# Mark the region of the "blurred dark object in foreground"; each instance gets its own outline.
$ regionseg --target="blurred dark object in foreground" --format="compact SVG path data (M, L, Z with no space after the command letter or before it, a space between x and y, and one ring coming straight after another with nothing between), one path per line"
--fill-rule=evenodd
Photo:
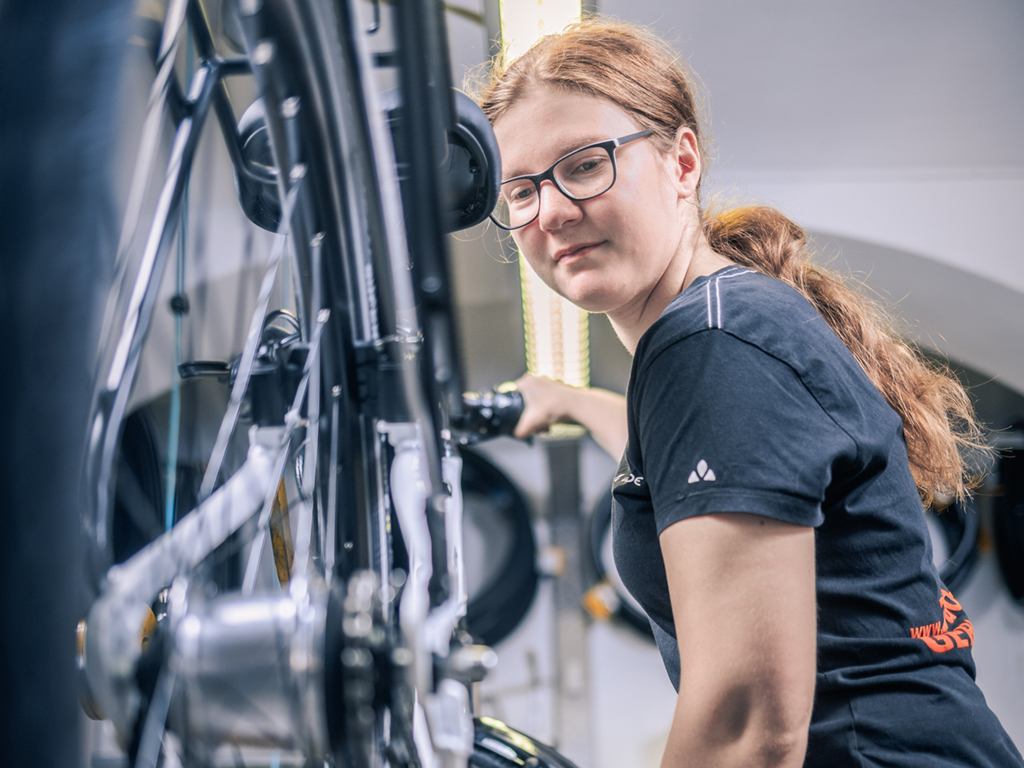
M4 543L0 566L0 763L11 766L79 766L79 708L75 662L75 627L88 597L80 594L84 549L80 533L78 479L84 445L98 314L96 298L106 277L107 257L116 247L104 174L115 133L111 124L131 5L123 0L1 0L0 9L0 309L5 351L0 395L5 411L0 463L0 518Z

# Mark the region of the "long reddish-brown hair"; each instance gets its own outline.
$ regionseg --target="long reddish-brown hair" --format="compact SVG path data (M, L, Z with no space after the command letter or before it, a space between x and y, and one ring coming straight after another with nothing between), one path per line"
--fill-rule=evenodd
M847 285L843 278L811 261L805 231L775 209L761 205L702 213L703 230L711 247L725 257L788 283L808 299L851 352L891 406L902 418L910 465L923 500L929 504L936 494L962 498L973 483L966 460L969 453L984 449L981 431L966 391L948 369L925 360L895 332L884 311ZM569 26L564 32L542 38L526 53L509 63L499 56L479 97L481 108L493 124L533 87L544 84L608 99L624 110L640 127L654 131L654 145L665 152L673 145L678 128L685 126L694 132L702 157L706 157L705 136L697 104L693 77L669 46L647 30L619 22L594 18Z

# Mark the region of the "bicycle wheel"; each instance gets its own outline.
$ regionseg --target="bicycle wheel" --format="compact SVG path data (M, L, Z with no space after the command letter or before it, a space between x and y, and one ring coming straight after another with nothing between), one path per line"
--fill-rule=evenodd
M467 695L452 678L433 684L436 656L450 640L460 603L447 582L452 561L441 511L455 482L441 458L446 410L457 411L458 369L450 336L438 186L432 182L436 128L444 129L447 68L440 54L439 5L409 2L398 16L395 51L378 53L378 65L399 68L402 120L420 127L396 143L411 185L401 193L420 204L403 221L395 159L374 94L364 29L349 3L324 0L250 0L205 6L197 0L140 5L132 22L125 3L82 7L110 12L101 19L103 48L128 64L123 77L104 61L61 61L64 70L80 66L102 136L123 125L135 125L139 149L126 164L112 163L113 191L106 192L105 155L68 204L109 225L86 243L97 264L112 263L113 289L104 307L98 363L68 360L96 374L92 408L75 410L74 426L87 414L83 502L92 605L79 633L81 669L94 705L115 724L133 765L156 765L163 748L190 764L216 763L223 748L273 749L272 762L327 758L355 765L377 765L386 742L391 765L415 764L413 685L430 711L432 733L457 751L472 747L465 716L449 717ZM417 567L402 592L415 598L415 620L398 622L387 525L392 508L383 462L393 450L405 488L392 507L407 512ZM219 146L240 187L262 185L259 202L277 205L278 237L269 238L234 213L243 226L224 227L224 184L212 146ZM57 48L73 39L74 9L57 6L50 15L20 10L37 43L57 34ZM488 212L472 180L457 196L463 219ZM478 144L469 130L456 156L468 180L485 176L472 167ZM226 77L241 77L248 109L238 130ZM448 659L450 677L477 675L473 652ZM216 117L225 140L211 145L208 122ZM415 267L410 268L404 233L417 243ZM86 311L94 306L91 283L81 291ZM266 225L273 205L248 218Z
M155 764L166 726L177 738L179 757L204 764L224 748L275 749L297 761L351 751L365 764L373 759L375 724L365 718L386 700L387 688L340 684L339 676L358 680L365 656L383 653L386 639L357 632L363 619L384 632L392 623L388 593L368 598L361 575L347 601L330 597L333 583L343 599L349 577L368 570L388 584L388 499L378 423L384 417L412 422L410 344L398 320L412 305L410 286L394 281L402 209L387 193L387 150L372 105L349 5L311 0L269 0L219 7L171 0L163 12L135 27L125 84L130 95L140 68L145 108L120 123L140 125L140 150L128 172L123 217L113 293L107 304L86 466L87 531L92 542L97 593L82 634L85 676L97 709L115 723L134 764ZM224 224L221 167L275 190L280 207L278 234L272 239L243 219L231 193L235 225ZM259 130L239 135L225 77L244 79L240 90L264 105ZM234 53L214 23L223 13L242 31L244 54ZM144 653L135 639L154 605L160 625ZM258 132L265 134L270 156L262 164L248 142ZM209 145L212 119L220 121L224 140ZM391 381L377 375L389 354L396 372ZM218 214L216 251L208 242L216 236L204 210ZM122 544L130 522L141 549ZM336 663L342 648L353 651L353 664ZM145 528L167 531L149 543Z

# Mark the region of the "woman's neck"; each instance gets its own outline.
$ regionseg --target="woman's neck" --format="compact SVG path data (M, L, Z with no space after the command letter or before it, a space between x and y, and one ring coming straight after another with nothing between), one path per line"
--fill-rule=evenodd
M618 336L632 356L634 353L641 337L661 315L670 302L700 276L709 275L734 263L725 257L712 250L702 232L687 255L673 260L668 268L651 292L633 305L620 311L608 313L609 319Z

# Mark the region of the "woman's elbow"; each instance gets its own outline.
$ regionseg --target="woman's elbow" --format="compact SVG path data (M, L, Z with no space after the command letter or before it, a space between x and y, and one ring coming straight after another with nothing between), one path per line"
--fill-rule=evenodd
M809 694L805 691L789 691L766 703L764 710L766 716L761 720L758 736L762 758L761 765L779 768L793 766L797 768L803 765L806 752L813 705L813 688Z
M802 729L790 729L766 735L762 742L761 757L759 763L767 768L798 768L804 764L807 746L809 723Z
M737 687L722 699L709 718L711 740L716 741L729 752L731 746L744 756L742 764L767 768L789 768L803 766L813 705L813 691L789 689L748 683Z
M801 768L805 759L813 698L813 690L809 701L805 700L806 691L759 685L755 676L723 686L692 686L687 690L681 687L672 730L661 768L674 768L693 765L715 765L739 768Z

